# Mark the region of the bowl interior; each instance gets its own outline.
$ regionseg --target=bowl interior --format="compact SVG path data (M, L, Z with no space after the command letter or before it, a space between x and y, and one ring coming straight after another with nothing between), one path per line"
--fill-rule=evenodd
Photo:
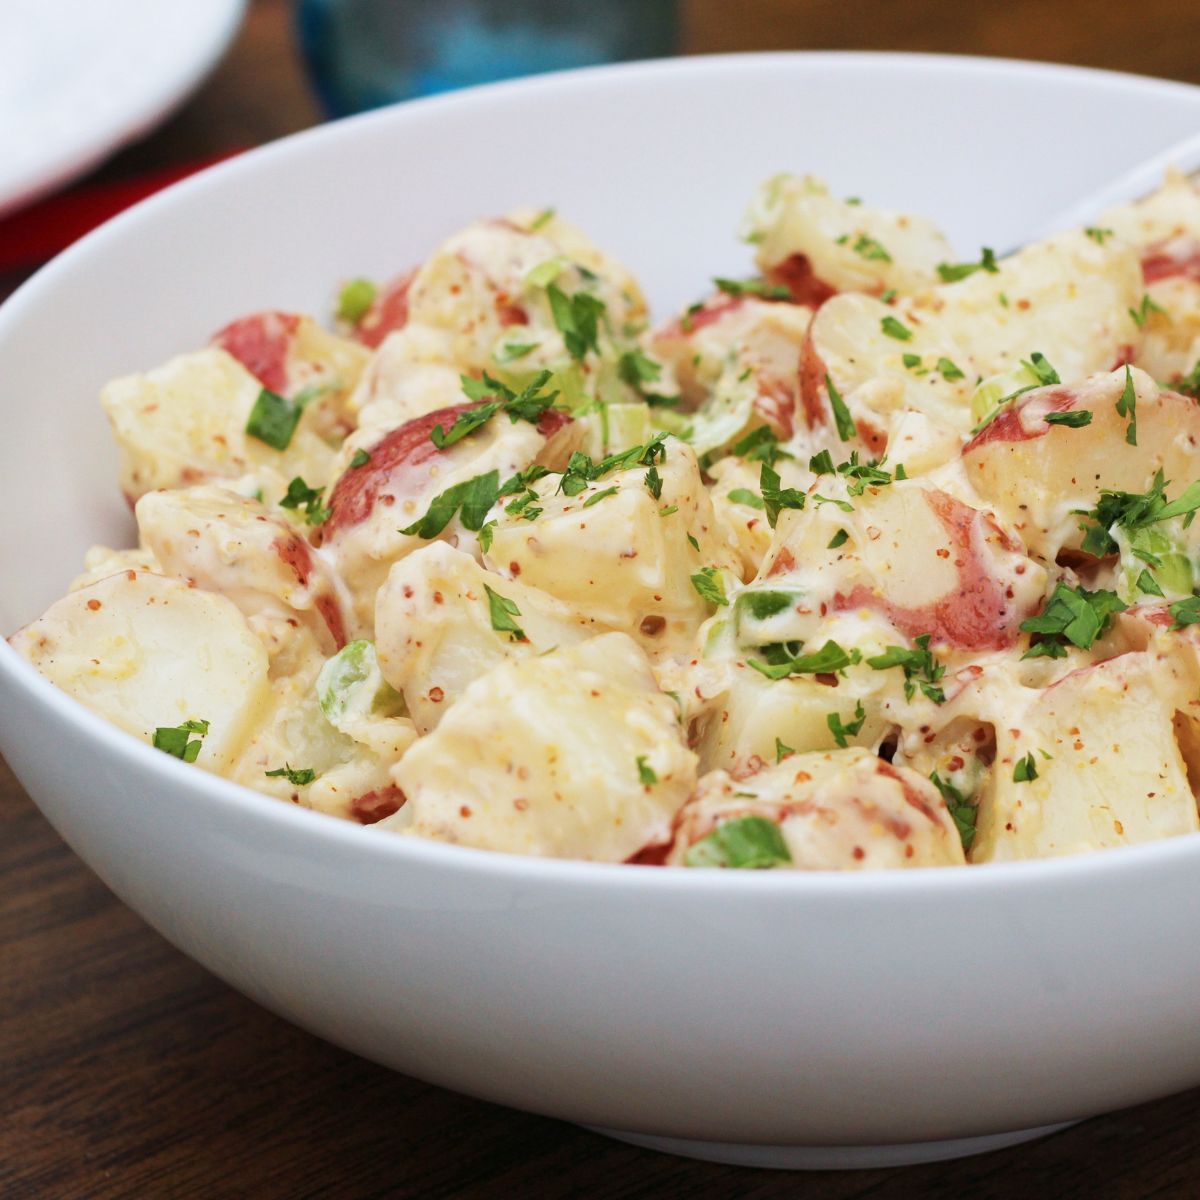
M356 273L384 278L421 259L436 242L472 219L524 203L554 205L639 273L659 314L701 295L711 274L746 274L751 254L734 236L741 212L758 181L780 170L817 172L838 192L928 214L941 222L963 255L1015 241L1038 220L1196 128L1200 120L1200 89L1127 76L1010 62L898 55L792 54L651 62L543 77L405 105L302 134L191 179L112 222L48 266L0 309L0 418L10 433L0 441L0 500L8 517L0 526L0 632L11 632L62 593L91 543L127 543L133 526L115 485L116 456L95 396L104 381L199 345L229 317L266 306L326 313L338 281Z

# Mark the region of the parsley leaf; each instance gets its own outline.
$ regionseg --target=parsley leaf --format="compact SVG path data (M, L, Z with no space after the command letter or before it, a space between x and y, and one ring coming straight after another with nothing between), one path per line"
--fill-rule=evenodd
M765 509L765 503L761 496L745 488L737 488L730 491L726 498L735 503L740 503L759 510Z
M975 834L976 808L958 788L948 780L943 780L936 771L931 774L930 779L940 793L959 834L964 851L969 850Z
M284 767L263 772L266 777L285 777L292 786L305 786L314 782L317 776L315 770L311 768L295 769L291 768L289 764L285 763Z
M358 469L370 462L371 456L365 449L360 448L356 451L351 460L349 465L350 469Z
M1030 752L1016 762L1012 777L1014 783L1030 782L1039 778L1034 754Z
M1044 420L1046 424L1077 428L1085 427L1092 422L1093 414L1086 410L1077 410L1073 411L1051 412L1045 415Z
M322 507L320 502L325 488L309 488L302 477L297 476L290 481L286 495L278 502L282 508L298 510L303 507L305 520L308 525L320 525L330 517L330 509Z
M905 341L911 340L913 335L911 330L894 317L889 315L881 319L881 330L885 335L898 340Z
M605 489L592 493L583 503L581 507L586 509L598 503L605 498L619 492L618 486L612 486Z
M750 432L731 447L731 455L748 460L764 462L773 467L780 458L793 458L794 456L780 447L778 438L769 426L763 425Z
M500 494L498 471L494 470L454 485L434 497L424 515L412 524L399 531L408 536L415 535L427 540L438 537L457 512L462 525L475 533L480 530L488 512L495 504Z
M555 325L561 334L569 354L577 361L582 361L589 351L598 352L598 322L606 307L603 301L586 291L580 291L569 297L554 283L550 283L545 287Z
M718 289L732 296L752 295L771 300L791 300L791 291L787 286L773 285L764 280L758 279L737 280L719 277L714 277L713 282Z
M683 856L686 867L717 867L741 869L765 869L793 861L779 826L760 816L749 815L723 821L709 834L690 847Z
M810 458L809 467L815 474L835 474L835 468L830 451L826 448Z
M889 263L893 261L886 249L875 239L864 234L860 234L853 245L852 249L867 261L881 261Z
M1189 625L1200 623L1200 597L1193 596L1173 603L1168 606L1168 610L1173 620L1171 630L1177 630Z
M650 493L656 500L661 498L663 483L662 479L655 465L651 465L648 469L644 477L645 486Z
M819 650L793 656L784 643L760 648L767 660L748 659L748 664L769 679L778 680L793 674L813 673L818 674L834 673L861 661L861 652L856 648L847 651L834 641L828 640Z
M959 281L973 274L981 269L989 273L995 273L999 270L993 249L983 246L981 253L981 260L976 263L963 263L957 264L939 263L936 268L941 281L947 283Z
M1117 400L1116 409L1118 415L1129 418L1125 439L1127 443L1133 446L1137 446L1136 419L1136 395L1129 365L1125 366L1125 384L1121 397Z
M862 728L865 721L866 714L860 700L855 707L854 719L844 723L839 713L828 713L826 719L827 724L838 746L845 749L848 745L848 739L858 734Z
M646 756L637 756L636 763L640 782L646 786L652 786L659 782L657 774L648 762Z
M1103 246L1105 239L1114 235L1114 231L1108 228L1094 227L1084 227L1084 233L1098 244Z
M1129 308L1127 311L1139 329L1142 329L1152 313L1166 315L1166 311L1151 298L1148 293L1144 292L1138 309Z
M1117 525L1132 533L1177 516L1185 516L1184 526L1189 524L1194 513L1200 509L1200 481L1195 481L1174 501L1167 502L1163 473L1160 468L1156 473L1150 489L1145 494L1103 490L1094 510L1077 510L1080 515L1090 518L1093 524L1080 526L1085 531L1081 549L1097 558L1116 553L1120 548L1110 532Z
M1136 584L1137 589L1144 594L1163 597L1164 593L1159 585L1148 570L1143 569L1137 577Z
M494 631L508 633L510 642L525 642L529 640L524 632L512 618L521 614L516 602L501 595L485 583L484 587L488 600L491 625Z
M935 370L941 374L946 381L951 381L965 378L965 373L951 360L946 357L939 357L935 366Z
M209 730L209 721L200 719L190 719L175 727L156 727L153 736L153 747L189 763L195 762L202 745L202 739ZM189 734L196 734L197 738L189 740Z
M729 605L721 576L716 568L710 566L701 568L699 572L690 576L690 580L697 593L707 602L717 606Z
M1055 649L1042 647L1064 647L1067 643L1083 649L1088 649L1107 628L1114 614L1124 611L1127 606L1119 600L1115 592L1102 590L1091 592L1081 587L1072 588L1060 582L1041 613L1022 622L1020 630L1041 636L1022 657L1063 657Z
M846 529L840 528L833 536L827 546L827 549L837 549L848 541L849 535Z
M806 495L797 488L782 488L779 474L764 461L760 469L760 492L769 524L773 529L776 525L779 513L784 508L802 510L806 502Z
M857 431L855 423L844 400L827 372L825 382L830 405L834 418L836 427L840 440L844 442L849 440L855 436Z
M787 745L777 736L775 740L776 764L780 762L786 757L796 753L795 749Z
M928 699L939 705L945 701L944 691L939 684L945 673L945 666L938 663L930 648L931 635L923 634L915 638L915 648L888 646L882 654L867 659L867 664L877 671L901 666L905 677L904 691L906 698L911 701L918 687Z

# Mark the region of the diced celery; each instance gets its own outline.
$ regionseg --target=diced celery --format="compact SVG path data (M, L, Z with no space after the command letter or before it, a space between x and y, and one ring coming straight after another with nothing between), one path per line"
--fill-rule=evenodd
M342 732L348 732L357 722L367 718L397 716L403 713L403 699L382 677L374 644L366 640L357 640L349 643L327 661L320 671L316 683L317 696L323 713L330 724Z

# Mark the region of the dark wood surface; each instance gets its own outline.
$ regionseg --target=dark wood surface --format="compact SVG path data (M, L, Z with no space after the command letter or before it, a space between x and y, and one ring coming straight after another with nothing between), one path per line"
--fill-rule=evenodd
M1200 1090L1092 1121L1038 1142L974 1159L900 1170L794 1175L701 1164L633 1149L558 1122L479 1103L383 1070L296 1030L227 988L166 944L112 896L62 844L0 760L0 1198L80 1200L122 1197L237 1198L503 1196L572 1197L813 1197L819 1200L981 1197L1134 1198L1200 1196ZM951 0L879 4L839 0L686 0L686 46L693 50L793 47L853 47L965 51L1088 63L1200 81L1200 6L1178 0L1146 0L1133 6L1071 0L964 5ZM158 132L104 166L99 177L112 178L270 139L318 120L289 38L287 7L280 0L253 4L233 51L200 92Z

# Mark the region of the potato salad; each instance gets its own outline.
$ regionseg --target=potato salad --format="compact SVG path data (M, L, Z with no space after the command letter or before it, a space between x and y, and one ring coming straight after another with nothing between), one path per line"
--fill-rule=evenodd
M94 547L68 594L9 641L45 677L116 726L167 754L273 797L394 835L526 855L678 868L882 869L993 863L1124 846L1200 830L1200 190L1178 175L1147 199L1002 258L986 247L962 261L932 222L839 196L812 176L778 175L754 195L741 230L754 262L676 315L654 322L635 277L554 210L525 209L467 226L398 278L344 282L328 321L281 310L238 317L193 351L107 385L100 398L120 451L120 483L138 522L136 548Z

